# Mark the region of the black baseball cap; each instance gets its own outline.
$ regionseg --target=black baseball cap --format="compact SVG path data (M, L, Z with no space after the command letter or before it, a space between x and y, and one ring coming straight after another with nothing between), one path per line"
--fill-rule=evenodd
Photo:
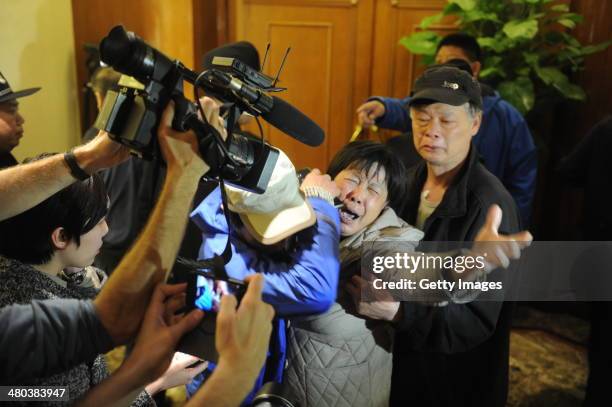
M30 95L36 92L42 88L39 87L26 89L15 92L13 91L8 82L0 71L0 103Z
M457 106L470 102L482 109L482 104L481 89L478 81L465 71L456 67L456 66L442 65L436 65L429 68L416 80L411 95L409 106L416 104L427 103L442 103Z

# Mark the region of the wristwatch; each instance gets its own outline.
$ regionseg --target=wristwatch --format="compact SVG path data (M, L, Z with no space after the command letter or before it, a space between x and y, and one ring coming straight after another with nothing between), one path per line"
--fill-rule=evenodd
M76 158L72 150L68 152L64 153L64 160L68 166L70 170L72 176L78 180L83 181L89 178L91 175L86 172L81 168L79 166L76 160Z

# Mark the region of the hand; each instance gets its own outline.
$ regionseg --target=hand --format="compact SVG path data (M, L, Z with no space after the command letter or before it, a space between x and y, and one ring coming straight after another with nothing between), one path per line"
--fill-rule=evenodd
M331 178L328 174L321 174L320 170L314 168L304 179L300 187L302 189L308 187L317 187L322 188L329 192L333 197L339 196L341 191L335 182Z
M208 362L203 362L197 357L180 352L175 352L169 367L163 375L156 380L145 387L146 391L151 395L153 395L160 391L187 384L196 376L206 369L208 365ZM188 367L198 362L202 362L193 367Z
M195 328L202 318L203 314L201 310L194 310L184 316L175 316L174 313L184 305L186 284L169 285L159 284L154 291L135 342L134 349L121 368L133 372L133 376L137 376L142 385L149 383L160 377L167 369L174 354L175 348L178 342L183 335Z
M224 122L219 115L220 104L213 99L209 97L203 97L199 99L199 100L205 115L206 121L215 128L219 132L223 139L223 140L227 140L227 132L224 126ZM202 120L201 112L198 109L198 117Z
M76 148L74 152L78 165L87 173L92 174L100 170L113 167L123 162L129 158L129 149L121 144L112 140L107 132L100 130L97 136L89 142Z
M383 103L377 100L373 100L365 103L358 107L357 112L358 122L362 127L367 128L374 125L377 119L381 117L385 114L385 107Z
M377 320L393 321L397 319L399 314L400 303L394 300L390 293L383 290L379 290L373 289L371 282L368 281L359 276L355 275L351 279L346 285L345 288L352 298L355 306L356 312L360 315ZM368 291L367 299L373 298L377 301L369 301L365 302L361 300L363 289Z
M241 302L240 306L236 311L237 301L233 295L226 295L222 297L219 312L217 317L215 342L219 357L219 368L234 372L236 383L242 383L250 389L253 385L264 363L267 353L272 327L271 322L275 312L272 307L262 301L261 294L263 283L263 276L259 274L254 274L245 279L248 283L247 291Z
M476 237L471 251L474 256L483 256L486 260L486 271L488 272L500 266L507 268L511 259L516 259L520 258L521 250L530 245L533 238L531 234L527 231L523 231L512 235L500 235L498 231L502 218L502 209L497 205L492 205L488 211L485 225L479 231Z
M172 128L172 123L174 115L174 103L172 100L163 112L158 131L158 137L162 154L168 166L169 172L174 170L183 171L193 171L190 173L200 176L208 171L209 167L202 159L199 154L199 149L197 137L193 131L179 132Z

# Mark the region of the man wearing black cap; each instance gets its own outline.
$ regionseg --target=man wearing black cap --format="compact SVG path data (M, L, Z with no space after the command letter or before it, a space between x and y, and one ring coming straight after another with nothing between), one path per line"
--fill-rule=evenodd
M20 140L23 135L23 125L25 121L23 117L19 114L18 108L19 104L17 99L37 92L41 88L31 88L15 92L11 88L8 82L0 71L0 168L12 166L18 163L11 153L12 149L18 145Z
M472 139L486 168L499 178L513 197L519 209L523 228L529 225L537 175L537 154L534 142L526 122L520 113L489 86L481 83L483 103L483 121L478 134ZM407 132L411 130L410 116L406 107L410 101L410 97L400 99L385 97L372 97L357 109L358 120L365 128L375 123L380 127ZM458 66L477 78L482 69L483 54L476 38L464 33L454 33L444 37L438 44L435 59L437 64L456 63L464 63ZM410 143L411 137L408 133L389 140L388 144L398 151L408 167L421 160Z
M424 231L428 250L445 251L451 242L474 242L479 229L485 224L488 208L496 203L502 210L503 215L498 233L516 233L519 229L519 214L513 199L498 179L479 162L476 150L471 141L480 128L482 117L482 98L478 82L467 73L455 67L433 66L417 79L409 106L415 147L424 161L409 169L407 179L408 189L406 207L401 217ZM394 319L397 330L394 353L392 388L392 406L453 407L504 407L507 395L508 365L511 304L502 302L503 292L481 294L478 301L462 304L452 303L430 306L404 301ZM500 278L501 270L488 275L490 279ZM503 276L514 274L508 271Z

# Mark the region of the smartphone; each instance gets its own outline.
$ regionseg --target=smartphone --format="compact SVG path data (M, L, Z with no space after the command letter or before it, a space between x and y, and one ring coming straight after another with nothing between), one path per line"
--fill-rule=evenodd
M236 297L239 304L246 291L246 284L242 281L230 278L223 280L210 278L200 274L191 274L188 279L187 295L186 302L188 311L196 308L201 309L205 313L204 317L198 326L192 331L184 336L179 343L177 350L186 353L199 357L200 359L216 363L218 362L218 354L215 347L215 338L216 317L219 310L221 299L223 295L232 294Z

